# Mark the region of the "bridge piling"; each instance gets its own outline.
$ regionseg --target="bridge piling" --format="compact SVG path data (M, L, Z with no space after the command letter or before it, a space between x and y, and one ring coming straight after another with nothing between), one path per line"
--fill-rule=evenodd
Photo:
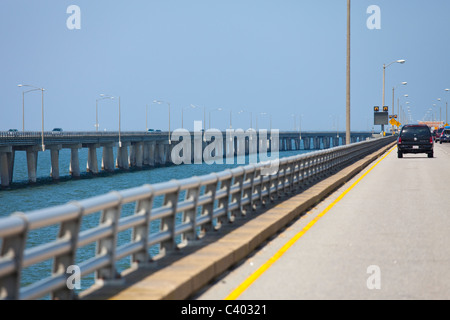
M51 170L50 174L53 180L59 180L60 176L59 163L59 152L62 148L62 146L60 145L53 145L47 148L51 149L50 150L51 160Z

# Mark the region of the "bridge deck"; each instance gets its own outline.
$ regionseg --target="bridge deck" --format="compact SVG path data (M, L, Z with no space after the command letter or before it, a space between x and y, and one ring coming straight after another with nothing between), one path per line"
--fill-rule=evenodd
M395 148L366 175L367 169L346 184L290 227L221 280L196 298L201 299L300 299L450 299L450 279L447 274L450 267L450 217L448 213L450 198L446 195L450 178L449 162L450 158L450 145L435 144L435 159L429 159L424 155L407 155L402 159L397 159ZM288 251L280 256L275 255L290 240ZM248 285L250 274L255 282ZM262 266L269 267L265 271L258 268Z
M208 245L190 249L194 253L184 256L175 256L170 259L164 259L165 267L160 269L137 270L129 273L123 280L115 285L111 285L91 290L85 293L82 298L89 299L183 299L188 298L197 291L225 272L231 267L239 263L279 230L294 218L300 215L308 209L316 204L329 194L356 174L386 151L387 147L359 161L336 174L320 182L298 195L281 202L256 218L249 221L244 221L242 226L227 233L220 239L211 239ZM225 298L216 296L212 299L222 299Z

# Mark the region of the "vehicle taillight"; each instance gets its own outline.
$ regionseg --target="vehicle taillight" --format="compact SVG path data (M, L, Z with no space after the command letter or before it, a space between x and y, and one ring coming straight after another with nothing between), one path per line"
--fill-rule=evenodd
M400 136L398 139L398 144L401 144L402 142L402 140Z
M430 144L433 144L433 137L430 137Z

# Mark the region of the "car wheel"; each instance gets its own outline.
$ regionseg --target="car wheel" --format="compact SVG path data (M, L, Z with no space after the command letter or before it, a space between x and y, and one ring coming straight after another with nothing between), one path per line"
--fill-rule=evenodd
M403 158L403 153L402 152L398 152L398 158Z
M440 141L440 144L442 144L442 141Z
M428 154L428 158L433 158L434 157L434 153L432 152Z

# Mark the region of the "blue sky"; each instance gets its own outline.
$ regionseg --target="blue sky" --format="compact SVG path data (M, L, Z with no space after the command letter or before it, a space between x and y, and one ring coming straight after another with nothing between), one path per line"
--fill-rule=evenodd
M184 128L193 129L193 120L202 120L205 107L207 123L211 111L212 127L223 129L229 126L230 109L233 127L248 129L252 112L254 127L257 115L259 127L268 127L270 114L273 129L292 130L301 117L302 130L328 130L345 129L346 81L346 0L139 0L127 1L1 0L0 5L0 71L0 130L22 129L22 89L16 86L21 83L44 87L45 131L60 126L66 131L95 131L95 106L100 94L107 94L121 98L121 129L126 131L145 130L146 109L148 104L148 128L168 130L168 107L152 103L156 99L171 103L171 130L181 127L181 109L184 108ZM352 1L351 86L351 130L372 130L373 106L382 104L382 64L405 58L406 64L392 64L386 71L386 105L392 105L392 88L405 80L409 85L397 87L395 101L397 111L397 96L405 111L408 101L413 120L421 120L434 103L437 117L441 108L445 120L445 101L450 99L444 89L450 87L449 60L450 2L446 0L369 0ZM38 91L25 94L25 129L41 131L41 97ZM118 130L118 100L101 100L99 104L99 130ZM381 30L369 30L365 22L371 16L366 12L369 5L378 5L381 11ZM77 5L81 10L81 30L69 30L65 21L72 15L65 12L70 5ZM192 103L197 109L189 108Z

